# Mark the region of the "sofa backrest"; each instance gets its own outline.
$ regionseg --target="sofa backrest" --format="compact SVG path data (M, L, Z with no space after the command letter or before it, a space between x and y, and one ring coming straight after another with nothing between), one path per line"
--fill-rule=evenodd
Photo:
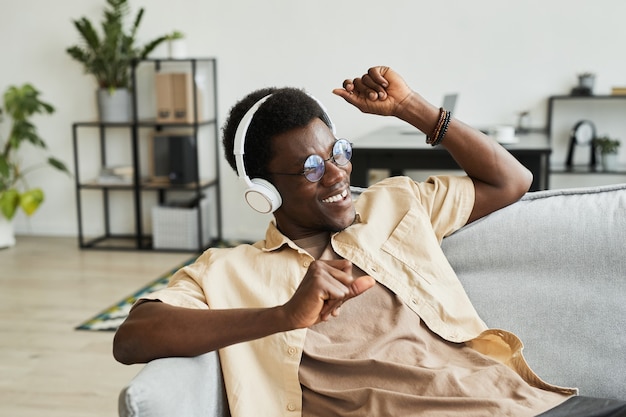
M578 387L583 395L626 399L626 184L612 186L544 191L529 193L520 201L466 226L444 240L443 248L477 309L489 327L506 329L516 333L525 344L524 355L535 372L548 382L563 386Z

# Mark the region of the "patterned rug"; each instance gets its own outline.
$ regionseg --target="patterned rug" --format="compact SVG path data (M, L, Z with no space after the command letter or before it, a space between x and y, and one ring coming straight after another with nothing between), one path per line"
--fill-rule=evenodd
M139 290L112 306L97 314L97 315L81 324L74 329L78 330L101 331L115 331L118 327L126 318L132 306L137 299L145 295L160 289L166 287L171 276L180 268L194 261L198 256L194 256L166 273L162 276L151 282Z

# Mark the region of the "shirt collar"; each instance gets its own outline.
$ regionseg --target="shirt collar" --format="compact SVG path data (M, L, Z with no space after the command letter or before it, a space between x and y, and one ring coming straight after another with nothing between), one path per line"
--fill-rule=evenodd
M279 231L276 225L275 220L272 220L269 225L266 232L265 240L265 244L263 250L269 252L274 251L280 248L284 245L287 245L293 249L298 250L299 248L288 238Z
M281 233L278 229L276 225L275 218L270 223L267 229L265 237L265 242L263 250L267 252L271 252L279 249L283 246L286 245L295 250L300 251L302 250L290 239ZM354 224L361 223L361 216L357 211L353 225ZM339 232L334 234L336 235L342 232Z

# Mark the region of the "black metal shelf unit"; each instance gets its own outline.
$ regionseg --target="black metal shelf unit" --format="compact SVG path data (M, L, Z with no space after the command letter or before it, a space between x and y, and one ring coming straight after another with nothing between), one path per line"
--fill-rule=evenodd
M553 133L553 115L556 103L560 101L570 102L574 101L587 102L607 102L609 103L626 102L626 95L617 94L603 95L553 95L548 98L547 115L547 126L546 130L551 143L554 147L554 141L552 137ZM609 171L604 171L598 165L593 166L588 163L583 165L579 164L575 164L570 166L566 164L558 162L553 162L551 166L550 172L557 174L572 174L576 175L581 174L608 175L626 175L626 166L620 164L615 170Z
M611 100L622 101L626 100L626 95L613 94L615 95L589 95L585 96L567 95L556 95L548 97L547 120L547 131L549 135L552 127L552 119L554 108L555 102L560 101L590 100L602 101L607 100Z
M222 239L222 221L219 170L219 135L217 112L217 63L215 58L190 58L186 59L148 59L137 61L131 70L133 111L131 121L111 123L95 122L75 122L72 129L75 172L75 179L79 245L83 249L140 250L155 250L152 235L145 230L145 208L151 205L144 202L148 193L160 204L166 203L168 195L184 192L193 196L198 200L211 190L213 197L215 233L211 233L209 246ZM191 75L193 90L193 121L189 123L159 123L156 117L139 117L140 95L137 87L139 78L138 70L146 67L155 74L172 66L179 68L184 67ZM182 184L175 184L154 180L142 174L142 165L146 160L147 137L153 132L167 132L184 129L192 139L196 160L193 181ZM87 143L79 139L79 131L91 131L92 139L98 144L89 149L92 158L94 152L99 153L98 168L106 167L110 162L108 141L117 139L118 147L129 146L129 165L132 169L132 178L122 183L109 183L100 181L96 178L83 179L82 171L89 162L81 161L80 146L86 147ZM112 213L117 203L111 199L114 193L132 207L132 231L114 231ZM203 93L196 84L200 70L206 72L206 88L209 93L205 99L209 104L209 115L203 118L199 113L199 95ZM198 247L192 250L199 253L206 248L206 238L203 234L203 214L201 204L196 204ZM206 129L212 138L213 159L199 152L199 134ZM87 207L83 194L88 192L99 194L101 205L92 203ZM99 227L92 227L91 236L86 236L86 224L92 225L101 216ZM201 178L200 165L204 167L211 166L213 171ZM90 216L84 212L99 206L100 215ZM190 249L159 249L171 251L190 251Z

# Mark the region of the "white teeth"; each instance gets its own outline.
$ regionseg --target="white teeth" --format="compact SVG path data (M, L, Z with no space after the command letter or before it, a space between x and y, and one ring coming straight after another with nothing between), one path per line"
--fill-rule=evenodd
M348 191L346 190L343 191L343 192L339 194L322 200L322 202L327 203L332 203L340 201L344 199L348 195Z

